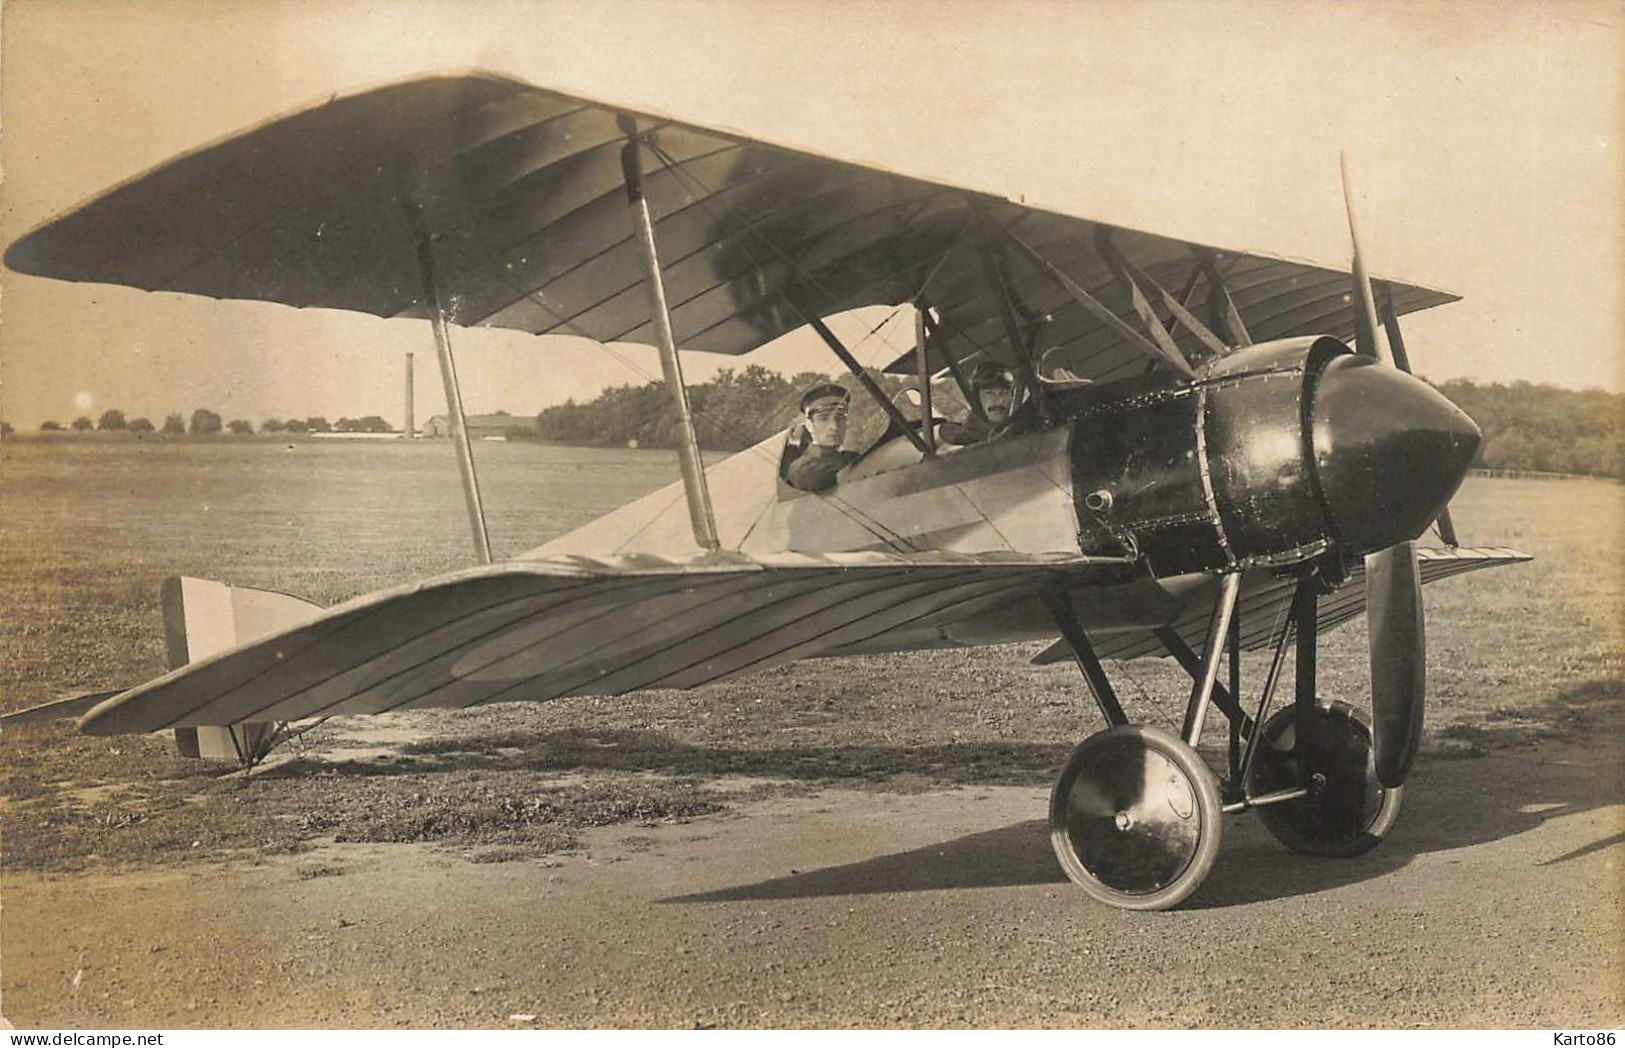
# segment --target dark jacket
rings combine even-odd
[[[785,479],[791,486],[803,491],[819,491],[834,486],[837,473],[859,457],[857,453],[812,444],[789,464],[785,473]]]

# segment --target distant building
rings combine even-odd
[[[472,414],[464,416],[471,440],[505,436],[510,429],[517,428],[530,431],[534,431],[534,417],[514,416],[504,411],[499,411],[489,414]],[[428,437],[449,437],[451,432],[449,416],[442,414],[430,418],[421,428],[422,435]]]

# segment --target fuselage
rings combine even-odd
[[[901,436],[885,441],[848,468],[832,491],[808,495],[780,486],[778,501],[740,545],[745,551],[832,551],[903,546],[924,549],[1138,555],[1155,577],[1299,562],[1336,547],[1355,557],[1415,537],[1432,521],[1458,487],[1478,444],[1478,429],[1458,408],[1418,379],[1351,352],[1337,339],[1309,337],[1250,347],[1214,361],[1190,385],[1149,377],[1139,382],[1049,389],[1054,423],[1037,431],[925,456]]]
[[[1308,337],[1250,347],[1214,361],[1189,385],[1149,376],[1136,383],[1048,389],[1054,426],[926,457],[900,436],[877,447],[846,470],[835,490],[821,497],[780,489],[779,497],[741,545],[747,551],[897,548],[1121,555],[1134,558],[1141,569],[1114,590],[1091,589],[1077,600],[1083,624],[1095,630],[1138,629],[1165,623],[1221,572],[1279,569],[1320,557],[1351,559],[1420,535],[1454,494],[1478,445],[1478,431],[1468,417],[1424,382],[1351,351],[1337,339]],[[922,624],[922,635],[935,628],[945,642],[969,643],[1053,636],[1053,621],[1040,601],[1029,607],[1002,607],[952,624]]]
[[[884,439],[842,472],[834,488],[818,493],[797,492],[771,473],[778,460],[769,442],[708,469],[724,548],[753,553],[824,553],[867,549],[1119,556],[1130,566],[1116,587],[1090,586],[1075,602],[1083,626],[1105,632],[1165,625],[1224,572],[1275,572],[1315,558],[1352,559],[1420,535],[1457,490],[1478,445],[1478,431],[1465,414],[1421,380],[1351,351],[1337,338],[1304,337],[1248,347],[1209,362],[1189,384],[1153,375],[1109,385],[1048,386],[1051,423],[1033,431],[925,456],[903,435]],[[647,552],[667,556],[693,540],[677,499],[661,493],[534,552],[538,555]],[[920,623],[910,647],[1054,637],[1054,622],[1041,600],[964,608]]]

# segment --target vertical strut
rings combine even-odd
[[[1202,660],[1185,642],[1181,635],[1173,627],[1163,626],[1153,630],[1154,634],[1185,671],[1195,680],[1201,672]],[[1230,718],[1239,722],[1241,731],[1245,734],[1253,731],[1253,722],[1241,707],[1238,696],[1234,696],[1223,684],[1215,683],[1211,701]]]
[[[1233,346],[1244,347],[1253,344],[1231,296],[1227,283],[1219,270],[1214,252],[1206,248],[1194,249],[1208,282],[1208,298],[1210,317],[1214,329],[1222,331],[1223,335]]]
[[[1241,578],[1239,571],[1219,576],[1219,588],[1202,656],[1201,674],[1195,679],[1181,735],[1192,748],[1198,744],[1208,708],[1215,686],[1231,618],[1234,613],[1239,595]]]
[[[635,119],[622,115],[617,124],[628,139],[621,156],[624,178],[634,226],[641,250],[652,315],[656,325],[663,376],[679,416],[679,463],[695,542],[703,549],[716,551],[720,546],[703,464],[694,430],[691,410],[676,348],[649,208],[643,190],[640,150]]]
[[[1103,324],[1114,331],[1128,345],[1187,380],[1195,378],[1195,372],[1182,354],[1166,355],[1160,347],[1116,315],[1112,309],[1098,300],[1064,272],[1016,235],[1013,231],[995,222],[993,229],[1021,255],[1076,302]]]
[[[1037,379],[1006,280],[994,251],[987,229],[989,221],[978,211],[978,249],[985,277],[1000,308],[1000,314],[1016,365],[1016,373],[1034,401],[1038,412],[1046,425],[1052,422],[1052,416],[1045,389]],[[1013,397],[1011,408],[1012,413],[1018,405]]]
[[[1318,639],[1317,598],[1315,588],[1318,584],[1314,575],[1308,575],[1301,579],[1293,607],[1297,640],[1295,670],[1295,701],[1301,716],[1316,705],[1316,648]]]
[[[832,351],[858,380],[869,394],[883,409],[892,423],[897,426],[922,454],[929,456],[932,452],[916,430],[911,426],[898,408],[821,318],[813,311],[794,298],[788,298],[791,303]]]
[[[490,545],[454,359],[448,333],[446,314],[435,268],[432,242],[426,231],[420,227],[418,251],[421,276],[428,301],[453,442],[457,455],[467,511],[476,552],[481,562],[488,565],[492,561]]]
[[[1235,784],[1239,790],[1244,790],[1274,693],[1284,661],[1287,646],[1292,638],[1298,607],[1305,597],[1305,588],[1301,582],[1281,633],[1274,647],[1270,666],[1268,670],[1254,720],[1254,729],[1248,736],[1245,751],[1235,777]]]
[[[1227,637],[1228,645],[1227,659],[1229,678],[1229,691],[1239,702],[1241,694],[1241,678],[1240,674],[1241,640],[1240,617],[1232,615]],[[1241,731],[1241,719],[1228,717],[1228,753],[1229,765],[1233,772],[1239,768]]]
[[[935,426],[933,422],[933,410],[928,338],[924,309],[917,307],[915,318],[916,353],[921,401],[921,433],[927,444],[926,456],[931,457],[935,452]]]

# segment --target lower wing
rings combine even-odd
[[[1242,647],[1248,651],[1268,647],[1283,625],[1297,585],[1295,577],[1264,575],[1244,581],[1238,612]],[[1424,584],[1475,570],[1526,562],[1533,557],[1516,549],[1455,547],[1451,548],[1419,548],[1418,559]],[[1317,606],[1317,625],[1323,633],[1365,612],[1364,562],[1355,565],[1344,585],[1320,599]],[[1097,653],[1100,658],[1125,659],[1173,654],[1153,630],[1098,637]],[[1197,600],[1167,627],[1178,633],[1188,647],[1199,651],[1205,642],[1212,606]],[[1034,662],[1041,664],[1072,659],[1072,649],[1062,640],[1034,657]]]
[[[1028,599],[1040,586],[1119,582],[1134,572],[1124,560],[1073,555],[867,553],[753,556],[725,553],[677,561],[651,557],[561,558],[480,567],[365,596],[180,668],[101,703],[84,715],[80,728],[90,734],[142,733],[177,727],[296,720],[314,716],[380,713],[403,708],[463,707],[496,701],[543,701],[575,694],[618,694],[646,688],[691,688],[782,663],[995,609],[1003,602]]]

